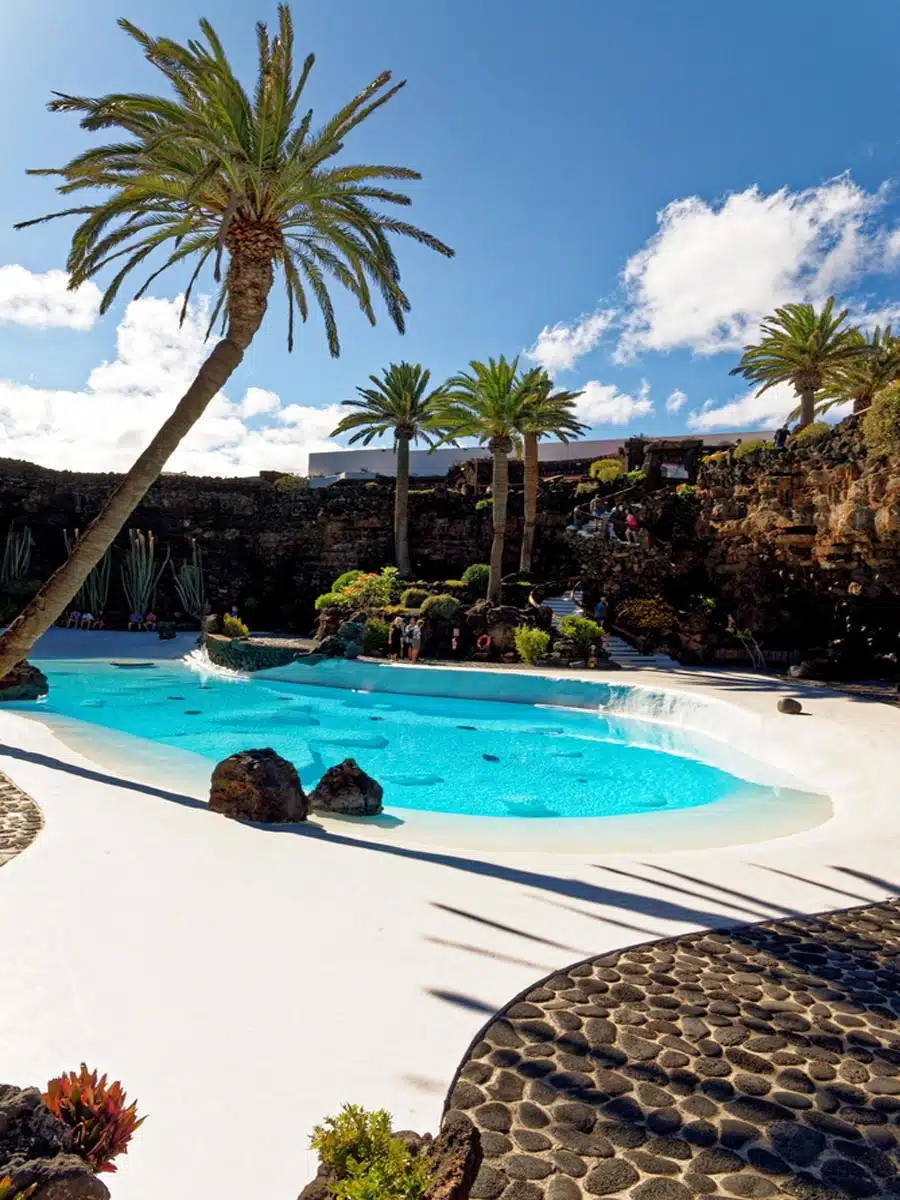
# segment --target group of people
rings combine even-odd
[[[146,614],[137,611],[130,613],[127,628],[130,631],[155,631],[157,625],[158,619],[156,614],[152,612]]]
[[[404,658],[413,663],[418,661],[421,650],[425,622],[423,618],[408,617],[405,621],[403,617],[398,615],[390,626],[389,637],[389,649],[392,662],[397,662]]]
[[[637,510],[639,506],[627,507],[620,503],[611,508],[600,498],[595,496],[587,507],[579,506],[574,509],[572,522],[567,528],[584,536],[605,536],[611,541],[620,541],[635,545],[640,544],[640,521]]]
[[[83,629],[100,629],[104,628],[104,621],[102,615],[97,616],[87,611],[82,612],[74,610],[70,610],[67,616],[65,624],[66,628]]]

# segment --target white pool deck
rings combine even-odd
[[[452,1073],[487,1016],[540,976],[592,954],[691,929],[850,906],[900,891],[900,709],[742,674],[617,672],[614,679],[726,702],[758,739],[758,749],[833,796],[834,816],[807,832],[742,846],[651,854],[609,854],[598,840],[575,853],[461,851],[411,842],[408,829],[370,831],[331,822],[324,831],[263,830],[211,815],[195,797],[129,778],[84,757],[37,721],[0,709],[0,767],[41,804],[47,825],[31,847],[0,870],[0,1081],[36,1085],[84,1060],[120,1079],[148,1117],[110,1183],[115,1200],[214,1197],[218,1200],[293,1200],[316,1166],[306,1139],[315,1122],[348,1101],[390,1109],[398,1127],[435,1130]],[[189,647],[144,635],[55,633],[47,652],[61,657],[177,658]],[[786,690],[802,699],[807,716],[791,718],[775,712],[776,697]]]

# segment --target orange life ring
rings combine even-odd
[[[484,651],[490,648],[493,640],[486,634],[479,637],[476,644],[479,651]]]

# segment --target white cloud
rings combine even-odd
[[[579,359],[591,351],[598,343],[615,318],[615,310],[601,310],[581,318],[576,323],[569,325],[562,322],[543,328],[532,347],[525,352],[526,357],[537,363],[550,373],[571,370]]]
[[[791,384],[775,385],[759,397],[755,391],[749,391],[718,407],[711,401],[707,401],[699,410],[690,412],[687,418],[687,424],[690,429],[704,432],[721,429],[736,432],[753,429],[772,430],[779,426],[799,402]]]
[[[605,385],[595,380],[582,386],[582,393],[575,405],[578,418],[588,426],[615,425],[626,425],[634,418],[651,414],[655,410],[649,398],[649,385],[645,380],[636,395],[620,392],[615,385]]]
[[[867,192],[845,175],[816,187],[793,193],[785,188],[768,195],[753,187],[730,195],[717,207],[696,196],[672,202],[657,215],[658,231],[626,264],[623,274],[629,305],[616,355],[621,362],[644,350],[665,351],[684,347],[702,356],[741,348],[755,333],[760,319],[782,303],[804,299],[818,302],[868,271],[887,269],[900,254],[900,234],[876,227],[873,217],[885,200],[885,191]]]
[[[665,404],[666,411],[672,413],[676,413],[680,411],[686,403],[688,398],[686,394],[679,389],[675,389],[668,397]]]
[[[10,380],[0,380],[0,456],[24,459],[60,469],[120,471],[128,468],[172,410],[210,349],[204,339],[207,317],[204,304],[193,307],[181,329],[177,322],[181,300],[144,299],[130,303],[118,328],[116,358],[93,369],[83,390],[42,389]],[[338,405],[323,410],[293,405],[282,408],[278,394],[251,386],[239,401],[220,393],[166,465],[168,470],[211,475],[255,474],[262,469],[306,472],[308,451],[338,448],[329,435],[337,420]]]
[[[101,294],[100,289],[92,282],[86,283],[74,292],[68,290],[68,275],[60,270],[50,270],[44,273],[33,273],[19,264],[0,265],[0,323],[46,328],[51,327],[65,327],[77,330],[88,330],[97,318]]]

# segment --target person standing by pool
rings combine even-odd
[[[389,635],[389,649],[392,662],[398,662],[402,653],[404,636],[404,630],[402,618],[398,615],[394,620],[390,628]]]
[[[598,624],[603,625],[608,611],[608,603],[604,595],[597,601],[594,607],[594,619]]]
[[[421,618],[407,627],[407,633],[409,640],[409,647],[410,659],[413,664],[417,663],[420,654],[424,629],[424,619]]]

